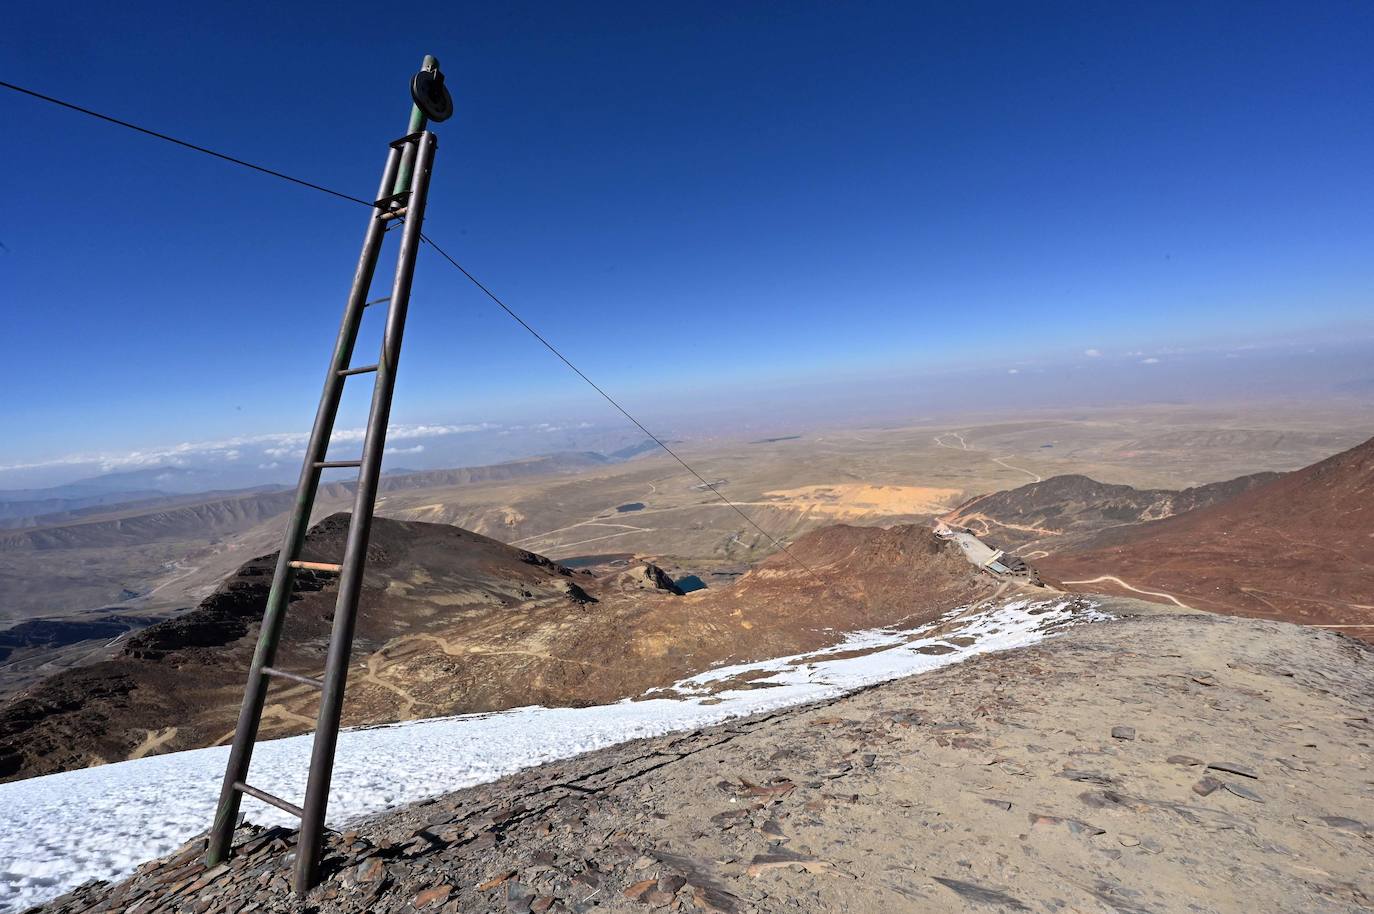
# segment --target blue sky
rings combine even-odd
[[[652,425],[671,424],[669,404],[741,397],[752,388],[932,368],[1007,370],[1008,364],[1187,347],[1370,336],[1374,232],[1374,8],[1364,3],[701,4],[436,4],[418,16],[382,4],[94,4],[13,6],[0,39],[0,77],[365,197],[374,190],[386,142],[405,131],[408,78],[426,51],[441,57],[458,113],[442,126],[427,231]],[[0,232],[0,290],[7,364],[0,464],[308,429],[366,215],[361,209],[30,100],[0,92],[0,141],[14,218]],[[436,257],[421,260],[394,417],[408,424],[610,419],[569,373]],[[343,422],[361,422],[361,403],[350,403]]]

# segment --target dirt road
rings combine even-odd
[[[1171,594],[1160,591],[1154,591],[1146,590],[1136,587],[1113,575],[1102,575],[1091,579],[1062,582],[1067,585],[1081,585],[1107,582],[1111,582],[1127,590],[1145,595],[1162,597],[1170,601],[1176,606],[1184,608],[1191,608]]]

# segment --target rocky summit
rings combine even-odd
[[[975,658],[921,677],[892,681],[845,697],[664,738],[627,743],[358,821],[329,836],[323,883],[303,900],[288,893],[293,833],[244,825],[229,863],[206,870],[201,838],[116,885],[94,882],[34,910],[48,914],[121,910],[131,914],[261,912],[653,912],[1089,912],[1358,912],[1373,907],[1374,796],[1371,791],[1374,685],[1370,647],[1339,635],[1286,624],[1209,615],[1111,598],[1103,606],[1115,620],[1075,627],[1033,648]]]

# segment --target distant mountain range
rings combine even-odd
[[[217,496],[236,498],[251,494],[293,491],[294,487],[276,484],[241,487],[225,486],[226,477],[218,471],[167,466],[108,474],[48,488],[0,490],[0,529],[45,526],[69,523],[115,507],[155,509],[188,503],[188,496],[198,496],[201,501]],[[605,454],[594,451],[560,452],[477,467],[431,470],[390,469],[382,478],[382,491],[438,485],[451,485],[536,474],[561,469],[573,469],[626,460],[658,448],[658,444],[649,439]]]

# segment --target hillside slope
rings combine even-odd
[[[835,643],[846,631],[928,619],[993,589],[954,551],[923,528],[830,527],[797,541],[791,550],[811,571],[784,555],[768,559],[730,588],[680,596],[653,567],[597,578],[457,527],[380,519],[374,523],[345,708],[345,723],[356,725],[537,704],[573,705],[614,701],[718,664],[778,656]],[[131,635],[112,660],[57,674],[20,693],[0,710],[0,779],[26,777],[144,755],[222,743],[231,735],[275,560],[270,554],[247,563],[196,610]],[[333,574],[301,574],[276,666],[315,677],[321,673],[335,597]],[[308,686],[273,687],[264,721],[264,738],[304,732],[313,727],[317,696]],[[312,529],[303,555],[308,560],[335,561],[341,553],[348,515],[333,515]]]
[[[943,519],[949,523],[970,528],[980,534],[990,536],[999,547],[1027,554],[1034,550],[1048,554],[1072,548],[1109,528],[1158,520],[1228,500],[1256,486],[1278,478],[1278,473],[1259,473],[1182,490],[1138,489],[1130,486],[1102,483],[1082,475],[1061,475],[1008,490],[970,498]]]
[[[1110,574],[1138,588],[1169,593],[1190,604],[1207,610],[1321,625],[1342,626],[1351,634],[1369,639],[1374,633],[1374,445],[1374,439],[1315,464],[1254,486],[1230,499],[1152,523],[1106,530],[1073,551],[1061,551],[1036,562],[1048,574],[1063,581],[1084,581]],[[1090,589],[1112,588],[1111,582],[1095,582]]]

